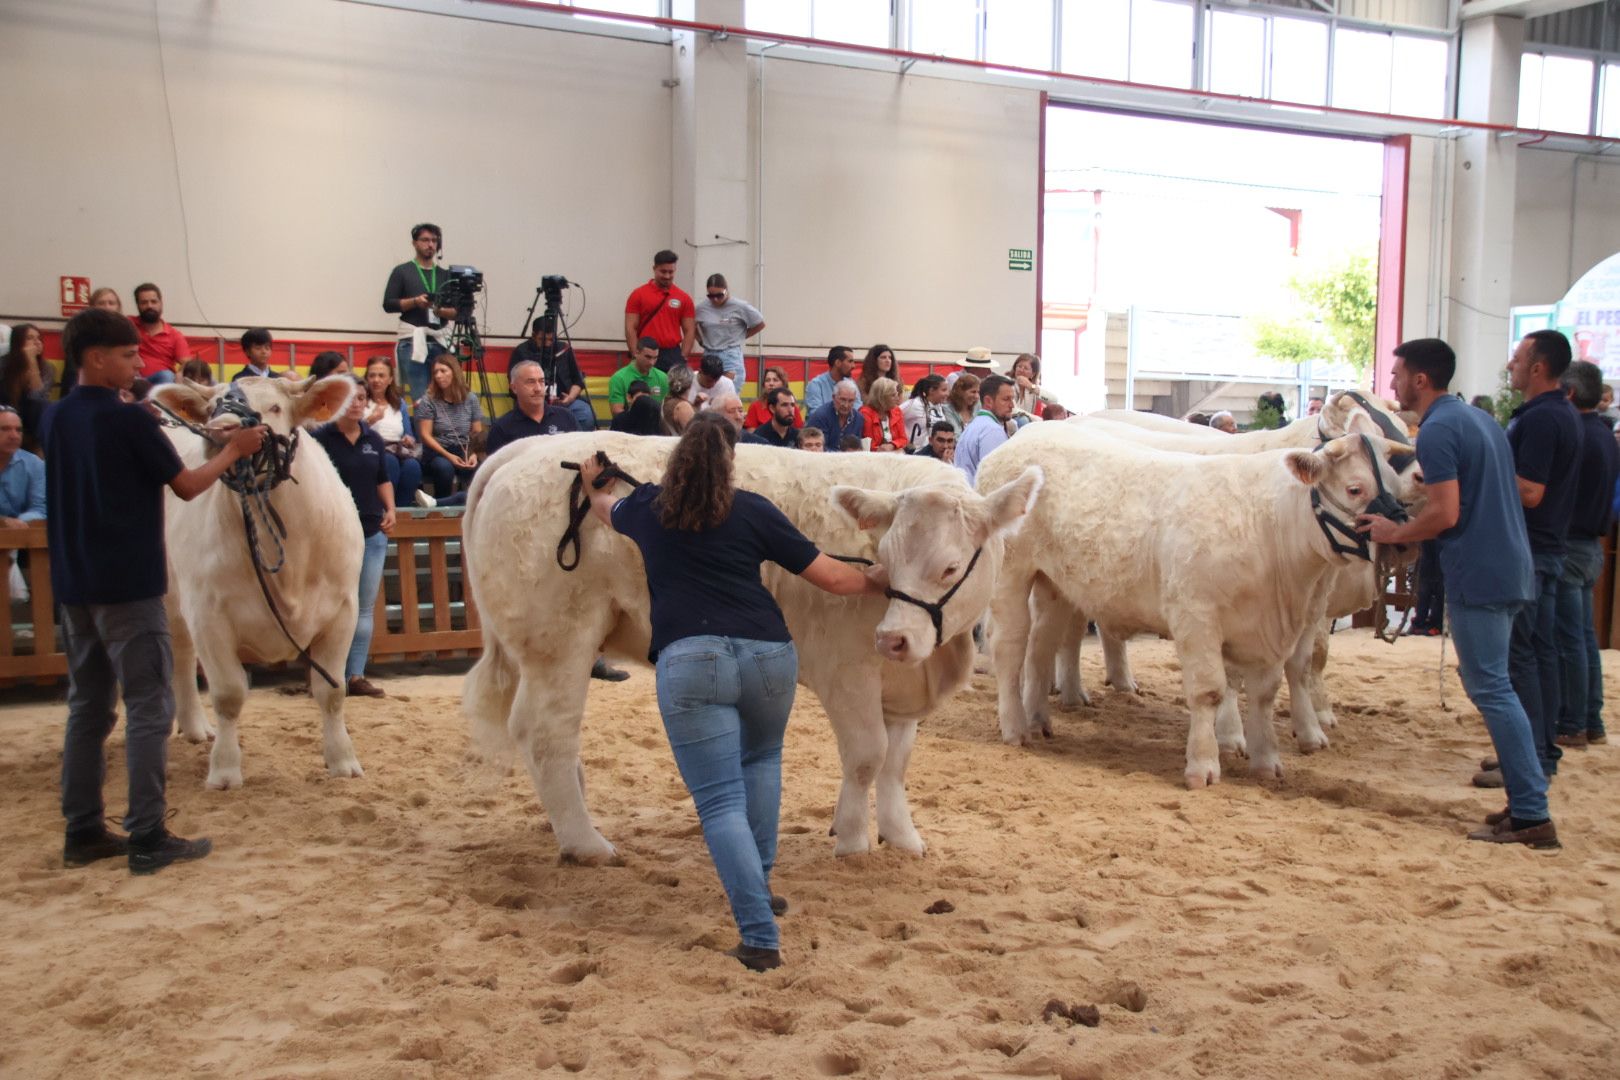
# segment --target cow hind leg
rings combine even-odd
[[[340,674],[335,675],[340,681],[336,687],[332,686],[312,668],[309,676],[311,693],[320,711],[322,720],[324,759],[329,775],[335,778],[357,778],[364,775],[346,727],[344,712],[346,689]],[[342,672],[342,662],[340,657],[335,670],[329,661],[323,660],[322,665],[329,671]]]
[[[1130,666],[1125,640],[1100,632],[1105,665],[1105,683],[1114,689],[1125,693],[1140,694],[1140,689]]]
[[[588,679],[589,658],[582,652],[583,663],[526,663],[521,667],[507,728],[521,752],[532,781],[552,825],[561,861],[598,864],[616,860],[616,851],[594,826],[585,802],[583,768],[580,759],[580,736]],[[595,650],[594,636],[587,649]]]
[[[1026,742],[1029,732],[1023,701],[1024,668],[1030,637],[1030,583],[1007,579],[998,583],[992,609],[995,627],[992,645],[998,690],[998,718],[1002,740],[1012,746]]]
[[[1023,705],[1027,730],[1032,734],[1037,730],[1050,739],[1052,733],[1048,702],[1049,690],[1053,684],[1054,664],[1066,632],[1074,623],[1074,611],[1049,584],[1038,582],[1032,593],[1033,616],[1023,675]]]
[[[1324,729],[1337,726],[1325,680],[1325,669],[1329,655],[1332,620],[1327,618],[1317,626],[1313,635],[1313,645],[1308,675],[1308,686],[1319,724]]]
[[[1082,646],[1086,631],[1086,619],[1083,613],[1075,612],[1066,628],[1057,653],[1056,676],[1060,709],[1071,710],[1092,703],[1084,688],[1080,665]]]
[[[887,750],[876,780],[876,813],[879,841],[902,851],[919,856],[925,853],[926,845],[914,825],[905,790],[905,776],[917,730],[917,720],[887,722]]]
[[[181,735],[192,743],[205,742],[215,734],[204,710],[196,679],[197,652],[186,623],[175,605],[171,602],[168,607],[173,662],[172,685],[175,701],[176,724]]]
[[[1220,750],[1247,757],[1248,750],[1244,730],[1241,709],[1241,692],[1242,676],[1234,670],[1227,669],[1225,687],[1216,710],[1214,723],[1216,742]]]
[[[1244,725],[1249,754],[1251,775],[1260,778],[1281,778],[1282,768],[1273,721],[1275,701],[1281,674],[1276,668],[1249,668],[1244,671],[1244,681],[1248,699]]]
[[[1330,742],[1319,722],[1313,695],[1311,664],[1315,641],[1315,631],[1307,628],[1284,664],[1289,691],[1291,723],[1297,746],[1302,753],[1311,753],[1327,747]]]
[[[1216,737],[1216,714],[1228,692],[1227,676],[1221,657],[1221,641],[1201,631],[1196,616],[1186,620],[1191,625],[1173,628],[1183,673],[1184,690],[1189,710],[1189,729],[1184,777],[1188,789],[1196,789],[1218,783],[1220,778],[1219,748]]]

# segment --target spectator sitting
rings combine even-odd
[[[838,452],[857,452],[862,451],[863,447],[860,439],[852,435],[846,435],[841,438],[838,447]]]
[[[850,377],[855,365],[853,350],[845,346],[836,346],[829,350],[827,361],[829,370],[811,380],[805,387],[804,408],[808,414],[813,414],[832,401],[834,386],[840,381],[849,380],[852,387],[857,386]],[[859,387],[856,387],[855,405],[857,409],[861,403]]]
[[[394,492],[396,506],[408,506],[414,503],[422,481],[421,451],[411,416],[403,407],[403,397],[394,376],[392,358],[377,356],[367,364],[364,383],[367,409],[363,417],[364,423],[382,440],[386,453],[384,465]]]
[[[1221,431],[1230,434],[1238,434],[1238,428],[1234,416],[1228,411],[1221,410],[1209,416],[1209,425],[1212,429]]]
[[[638,399],[650,395],[650,388],[647,382],[640,379],[630,381],[626,389],[626,394],[628,405],[633,406]],[[617,431],[627,431],[629,407],[616,413],[610,422],[610,429]]]
[[[1014,361],[1010,376],[1015,385],[1014,404],[1015,412],[1021,412],[1032,418],[1042,418],[1040,399],[1041,366],[1039,357],[1030,353],[1022,353]]]
[[[744,430],[753,430],[772,421],[773,414],[768,401],[769,392],[777,387],[789,389],[789,382],[785,371],[779,367],[768,367],[763,373],[760,397],[751,404],[744,422]],[[804,421],[802,410],[795,406],[793,427],[802,428]]]
[[[992,352],[988,347],[976,346],[967,350],[958,370],[947,375],[946,382],[948,387],[952,387],[961,378],[970,374],[981,380],[991,374],[996,373]]]
[[[1308,401],[1306,416],[1314,416],[1320,413],[1325,404],[1325,399],[1321,397],[1313,396]]]
[[[725,373],[723,356],[713,353],[705,353],[701,360],[699,368],[684,396],[701,411],[714,407],[715,403],[725,398],[738,396],[735,383]]]
[[[907,441],[904,419],[899,404],[899,384],[890,378],[877,378],[871,385],[868,400],[860,410],[863,420],[863,437],[868,440],[870,449],[875,452],[887,452],[904,451]]]
[[[318,353],[311,362],[309,370],[310,377],[318,379],[334,374],[349,374],[350,366],[347,358],[343,353],[328,350]]]
[[[609,384],[609,404],[612,415],[616,416],[625,411],[630,403],[629,389],[634,382],[643,383],[643,392],[655,395],[655,414],[661,401],[670,395],[668,374],[656,366],[659,359],[659,344],[650,337],[642,337],[630,361],[611,376]]]
[[[777,386],[767,392],[766,399],[773,418],[770,422],[755,429],[743,437],[743,441],[760,443],[782,447],[797,448],[801,431],[792,424],[798,409],[793,394],[784,386]]]
[[[688,399],[692,388],[695,373],[688,365],[680,364],[665,373],[669,381],[668,391],[665,395],[665,399],[675,398]]]
[[[181,378],[203,387],[211,387],[215,385],[212,367],[208,362],[195,358],[185,361],[181,368]]]
[[[1072,414],[1062,405],[1055,392],[1044,388],[1040,391],[1041,411],[1041,420],[1054,421],[1067,419]]]
[[[965,371],[958,373],[954,382],[950,382],[946,407],[943,411],[942,418],[952,426],[959,434],[972,420],[977,408],[980,381],[977,375]]]
[[[471,448],[471,436],[483,428],[484,420],[477,397],[469,392],[458,361],[448,353],[433,358],[428,391],[416,405],[415,417],[419,438],[424,446],[423,469],[425,480],[432,485],[435,494],[442,498],[450,495],[458,478],[464,485],[470,481],[476,467]]]
[[[133,295],[138,315],[132,320],[139,334],[139,350],[142,366],[139,374],[154,385],[173,382],[179,365],[190,356],[189,344],[184,335],[163,320],[163,300],[161,291],[156,284],[148,282],[136,286]]]
[[[829,451],[835,445],[840,451],[845,449],[843,441],[847,436],[853,436],[857,442],[856,449],[860,449],[859,440],[864,432],[864,421],[859,408],[859,394],[853,379],[845,378],[838,382],[834,388],[831,400],[810,414],[807,422],[825,432]]]
[[[811,425],[807,425],[799,430],[798,441],[798,448],[805,451],[819,453],[825,451],[825,436],[822,430]]]
[[[46,516],[45,471],[44,463],[38,456],[22,448],[23,430],[21,418],[11,406],[0,406],[0,527],[19,528],[30,522],[44,520]]]
[[[25,444],[36,448],[40,420],[48,402],[45,386],[40,373],[38,360],[42,352],[42,334],[35,325],[25,323],[14,326],[10,349],[0,361],[0,403],[16,411],[22,424]]]
[[[909,397],[901,408],[906,437],[909,444],[916,446],[925,441],[925,437],[935,423],[946,422],[944,412],[949,391],[945,384],[944,376],[929,374],[918,380]]]
[[[1613,387],[1608,384],[1603,384],[1597,414],[1608,423],[1611,429],[1620,421],[1620,410],[1615,407],[1615,393]]]
[[[897,362],[892,349],[885,344],[879,344],[871,347],[862,363],[856,382],[863,399],[868,395],[872,383],[880,378],[887,378],[896,382],[899,387],[898,394],[903,398],[905,393],[903,382],[899,374]]]
[[[662,409],[661,428],[663,434],[677,437],[683,433],[695,414],[694,406],[683,397],[673,397],[664,401]]]
[[[651,392],[644,392],[634,396],[628,408],[614,417],[611,426],[613,430],[635,435],[656,436],[663,434],[662,406],[658,398]]]
[[[240,344],[246,359],[246,365],[232,377],[232,382],[248,377],[271,377],[270,364],[273,351],[273,338],[268,330],[261,328],[254,328],[246,331],[241,335]],[[317,363],[324,356],[342,356],[336,353],[321,353],[316,358]],[[312,363],[312,374],[315,369]]]
[[[1199,411],[1195,411],[1187,414],[1182,418],[1184,422],[1197,426],[1210,426],[1211,418],[1209,414]]]
[[[981,406],[974,418],[959,438],[954,464],[963,471],[970,486],[974,484],[978,467],[984,458],[1008,439],[1007,423],[1013,412],[1014,385],[1010,379],[997,375],[990,375],[979,384]]]
[[[531,338],[514,347],[508,362],[508,380],[517,365],[526,361],[540,363],[552,404],[568,409],[575,421],[578,430],[596,430],[596,418],[590,403],[585,381],[570,342],[558,342],[554,333],[544,331],[544,317],[533,320],[531,328]],[[546,348],[551,347],[552,359],[549,365],[544,358]]]
[[[726,418],[740,434],[745,413],[745,409],[740,399],[734,394],[722,395],[712,400],[709,411],[718,412]]]
[[[957,439],[956,429],[948,422],[940,421],[934,424],[930,431],[928,441],[916,452],[916,456],[935,458],[947,463],[954,463],[954,456]]]
[[[577,431],[578,427],[569,409],[559,404],[549,404],[546,380],[540,362],[524,360],[510,368],[509,378],[516,407],[491,423],[486,452],[493,454],[509,443],[527,437]]]

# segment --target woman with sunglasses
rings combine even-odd
[[[760,333],[766,326],[760,311],[744,301],[731,298],[725,277],[715,272],[706,281],[707,304],[698,304],[695,316],[697,338],[705,355],[716,355],[720,357],[726,373],[738,387],[744,385],[745,375],[743,347],[746,340]]]

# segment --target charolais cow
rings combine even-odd
[[[1376,431],[1392,443],[1408,444],[1404,424],[1386,401],[1360,392],[1343,392],[1332,395],[1318,416],[1303,418],[1278,429],[1230,435],[1159,416],[1115,410],[1096,411],[1070,421],[1090,432],[1108,435],[1157,449],[1205,455],[1243,453],[1290,448],[1310,448],[1351,431],[1355,417],[1363,417],[1377,427],[1361,426],[1361,430]],[[1333,570],[1318,631],[1302,641],[1284,666],[1290,693],[1290,714],[1298,748],[1307,753],[1329,745],[1325,730],[1335,723],[1323,676],[1329,648],[1327,629],[1333,620],[1371,605],[1376,589],[1371,563],[1356,560]],[[1089,701],[1080,678],[1079,654],[1085,619],[1075,616],[1058,653],[1057,676],[1061,703],[1069,708]],[[1104,636],[1105,684],[1131,693],[1137,689],[1124,644]],[[1401,484],[1400,498],[1415,503],[1421,499],[1421,480],[1413,455],[1392,456]],[[1222,705],[1222,729],[1234,743],[1241,741],[1235,700]],[[1051,601],[1051,595],[1037,590],[1037,604]]]
[[[238,722],[249,684],[240,656],[267,663],[299,661],[301,647],[338,682],[335,688],[311,668],[310,689],[322,715],[325,761],[331,776],[352,777],[363,775],[344,722],[343,666],[356,624],[363,537],[354,501],[322,448],[297,434],[304,423],[328,420],[340,413],[356,386],[347,375],[292,382],[277,378],[246,378],[231,384],[208,388],[184,381],[156,388],[150,397],[181,422],[166,429],[187,467],[195,467],[215,450],[201,430],[230,428],[247,421],[265,424],[273,434],[253,462],[255,479],[243,486],[262,565],[280,567],[264,577],[287,629],[279,625],[259,586],[244,515],[244,498],[222,480],[189,503],[171,495],[165,512],[170,586],[166,602],[173,644],[177,722],[182,735],[196,743],[215,735],[206,785],[226,790],[243,784]],[[196,685],[196,660],[202,660],[218,734],[207,722]]]
[[[986,458],[977,481],[990,489],[1036,461],[1044,465],[1049,488],[1023,527],[1010,539],[992,605],[1000,722],[1004,740],[1022,743],[1043,725],[1053,657],[1068,623],[1066,619],[1041,620],[1031,641],[1031,599],[1036,589],[1047,590],[1069,610],[1082,612],[1118,641],[1143,631],[1174,638],[1191,715],[1185,775],[1189,788],[1215,783],[1220,775],[1215,713],[1226,696],[1228,666],[1243,677],[1250,695],[1244,725],[1253,772],[1280,776],[1281,766],[1270,717],[1283,665],[1320,612],[1330,570],[1352,559],[1328,538],[1372,505],[1387,509],[1397,478],[1386,460],[1391,446],[1379,437],[1351,434],[1318,449],[1203,456],[1153,450],[1067,424],[1032,425]]]
[[[836,731],[844,779],[832,822],[839,856],[869,848],[868,793],[875,781],[878,838],[905,852],[921,854],[925,846],[912,821],[903,783],[918,721],[971,676],[973,626],[988,604],[1007,532],[1024,518],[1041,485],[1039,468],[1022,469],[984,496],[965,486],[958,471],[938,461],[897,455],[819,454],[744,444],[736,448],[736,484],[767,497],[827,554],[878,561],[889,570],[892,598],[831,596],[768,563],[761,578],[782,609],[800,656],[799,680],[819,697]],[[520,440],[496,454],[482,467],[470,491],[463,533],[468,575],[484,628],[483,654],[467,679],[463,699],[477,745],[498,760],[515,748],[527,767],[565,860],[595,862],[611,859],[615,850],[594,826],[585,803],[579,742],[593,657],[600,648],[638,661],[646,659],[651,633],[646,579],[635,543],[587,517],[578,533],[578,568],[565,573],[560,555],[573,476],[561,466],[600,450],[637,481],[657,482],[676,440],[598,432]]]

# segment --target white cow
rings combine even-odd
[[[1250,695],[1244,723],[1253,771],[1259,775],[1281,775],[1270,715],[1283,665],[1320,612],[1330,570],[1348,560],[1329,545],[1312,505],[1313,489],[1322,499],[1321,513],[1348,524],[1376,497],[1380,481],[1392,489],[1397,479],[1385,460],[1390,444],[1372,437],[1375,460],[1369,459],[1360,438],[1338,438],[1317,452],[1302,450],[1203,456],[1158,451],[1087,431],[1083,425],[1032,425],[989,456],[980,469],[979,484],[993,486],[1033,462],[1043,463],[1051,488],[1010,542],[992,606],[1001,729],[1005,740],[1021,743],[1043,724],[1054,653],[1069,622],[1066,618],[1042,619],[1031,640],[1031,598],[1037,588],[1096,621],[1101,631],[1121,641],[1141,631],[1175,638],[1191,717],[1186,769],[1187,786],[1200,787],[1220,779],[1215,714],[1226,694],[1228,666],[1243,677]]]
[[[206,786],[218,789],[239,788],[243,782],[237,722],[249,686],[240,655],[266,663],[296,661],[299,653],[275,621],[256,580],[238,496],[221,481],[190,502],[171,496],[166,509],[166,538],[170,564],[167,602],[174,653],[174,685],[179,731],[193,743],[214,735],[202,709],[195,678],[196,660],[201,659],[217,726]],[[311,669],[309,686],[322,715],[326,766],[331,776],[356,777],[363,774],[344,723],[343,667],[356,624],[363,538],[354,501],[323,449],[305,434],[297,437],[288,480],[273,487],[268,503],[286,526],[284,565],[267,580],[291,635],[339,684],[334,688]],[[232,389],[274,434],[289,437],[306,422],[324,421],[340,414],[355,386],[348,376],[294,382],[276,378],[246,378],[225,386],[205,387],[186,382],[157,387],[151,397],[190,424],[227,429],[240,423],[239,417],[218,407]],[[187,467],[195,467],[214,451],[210,443],[184,427],[166,428]],[[256,522],[264,552],[273,560],[276,548],[263,522]]]
[[[1341,393],[1331,396],[1318,416],[1303,418],[1277,429],[1232,435],[1151,414],[1105,409],[1069,421],[1093,433],[1105,434],[1156,449],[1206,455],[1244,453],[1287,448],[1310,448],[1351,431],[1356,416],[1372,422],[1375,428],[1360,424],[1361,430],[1404,436],[1405,425],[1386,402],[1371,395]],[[1323,676],[1329,649],[1328,630],[1334,619],[1366,609],[1377,594],[1372,563],[1356,560],[1332,571],[1317,632],[1303,640],[1284,666],[1290,692],[1290,714],[1298,747],[1308,753],[1329,745],[1324,729],[1336,725]],[[1085,619],[1075,619],[1058,653],[1057,676],[1061,702],[1066,708],[1089,702],[1080,677],[1079,655]],[[1103,636],[1106,685],[1129,692],[1137,691],[1124,644]],[[1411,456],[1399,468],[1403,500],[1415,502],[1421,498],[1421,480]],[[1222,731],[1238,746],[1235,700],[1223,704]],[[1037,589],[1037,604],[1050,602],[1050,595]]]
[[[919,719],[971,677],[972,627],[985,610],[1002,557],[1003,535],[1026,514],[1040,485],[1039,469],[1018,470],[1001,488],[981,497],[966,486],[957,470],[935,460],[894,455],[818,454],[744,444],[736,447],[736,483],[769,498],[827,554],[876,560],[889,569],[892,588],[931,604],[950,594],[938,632],[924,609],[901,600],[831,596],[768,563],[762,581],[780,604],[800,655],[799,681],[816,693],[836,728],[844,780],[832,822],[839,856],[868,850],[868,792],[875,780],[878,839],[912,854],[925,850],[906,801],[904,776]],[[613,858],[614,849],[593,825],[584,798],[580,735],[592,658],[599,648],[644,661],[650,640],[648,592],[635,543],[589,518],[582,526],[578,569],[563,572],[555,555],[566,524],[571,473],[560,467],[599,450],[638,481],[657,482],[676,440],[593,432],[525,439],[503,449],[482,467],[471,489],[463,534],[469,577],[484,629],[484,653],[467,680],[463,702],[479,746],[499,760],[515,743],[550,819],[563,859],[592,862]]]

